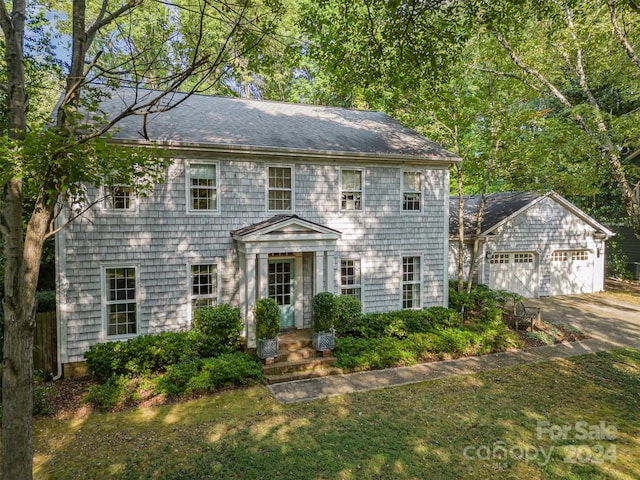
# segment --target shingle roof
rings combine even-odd
[[[166,112],[147,115],[146,131],[150,140],[172,144],[189,144],[300,151],[411,157],[433,160],[459,161],[458,157],[434,142],[405,127],[384,113],[300,104],[295,104],[200,95],[193,95],[175,108]],[[117,126],[119,130],[113,134],[113,138],[127,140],[143,140],[143,115],[136,115],[125,118]],[[114,92],[110,100],[106,100],[100,105],[103,110],[110,113],[121,113],[130,103],[137,90],[122,88]],[[138,89],[138,97],[150,96],[155,92]],[[183,98],[184,94],[174,94],[172,102]]]
[[[543,195],[535,192],[499,192],[486,195],[485,200],[486,200],[482,224],[482,231],[484,232]],[[463,195],[464,205],[464,235],[475,234],[481,199],[481,195]],[[450,214],[449,231],[451,235],[458,235],[458,208],[459,196],[452,196],[450,199]]]
[[[290,220],[299,220],[301,223],[319,227],[326,230],[339,234],[341,233],[336,230],[325,226],[305,219],[293,214],[278,214],[280,215],[275,215],[267,219],[230,232],[231,236],[243,236],[263,230],[286,222]]]

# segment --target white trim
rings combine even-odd
[[[336,284],[337,288],[337,294],[342,295],[342,288],[360,288],[360,298],[358,299],[361,303],[363,312],[364,310],[364,288],[363,259],[361,256],[353,255],[339,255],[339,262],[337,270],[337,280]],[[353,286],[344,286],[342,283],[342,261],[346,260],[359,261],[360,284]]]
[[[188,290],[187,294],[188,300],[187,310],[189,323],[192,323],[193,317],[193,301],[197,299],[205,299],[214,298],[215,302],[214,305],[218,305],[221,303],[219,298],[220,286],[221,270],[219,266],[220,262],[215,259],[205,259],[201,260],[195,261],[186,264],[187,278],[187,286]],[[215,290],[213,294],[209,295],[193,295],[193,283],[192,266],[201,266],[203,265],[209,265],[215,267]]]
[[[296,171],[295,164],[281,164],[269,163],[265,165],[265,208],[267,213],[274,214],[291,214],[295,213],[295,169]],[[277,168],[290,169],[291,175],[291,186],[290,190],[291,194],[291,209],[269,209],[269,194],[270,190],[269,179],[269,168]],[[287,191],[287,189],[273,189],[276,191]]]
[[[137,214],[139,211],[139,198],[133,191],[133,186],[129,184],[119,183],[103,183],[99,189],[99,194],[101,198],[99,205],[100,210],[107,215],[126,215]],[[108,195],[105,189],[107,186],[114,187],[112,186],[127,187],[130,189],[129,194],[129,208],[111,208],[106,205]]]
[[[101,287],[101,301],[102,323],[102,328],[98,337],[100,341],[111,341],[126,340],[130,338],[134,338],[141,335],[141,319],[140,300],[142,296],[142,292],[140,286],[140,268],[138,264],[126,263],[104,263],[100,265]],[[125,269],[132,268],[135,272],[135,293],[136,315],[136,334],[114,335],[108,335],[107,293],[106,269]]]
[[[447,192],[446,186],[450,184],[450,176],[448,172],[445,176],[445,188],[443,197],[444,205],[444,220],[443,224],[445,229],[444,234],[444,245],[443,256],[444,260],[443,277],[443,308],[449,308],[449,248],[450,250],[449,239],[450,205],[449,196]],[[464,275],[464,268],[463,273]]]
[[[357,213],[365,211],[365,169],[361,167],[357,167],[341,166],[339,169],[338,184],[339,188],[338,205],[338,211],[345,213]],[[342,179],[343,177],[343,170],[351,171],[355,171],[360,172],[360,209],[350,209],[342,207],[343,183]],[[346,190],[354,192],[357,190]]]
[[[423,170],[417,169],[411,169],[401,169],[400,176],[400,211],[402,214],[413,215],[419,214],[423,212],[424,206],[424,200],[425,192],[424,194],[425,176]],[[419,202],[419,210],[404,210],[404,196],[405,192],[410,193],[417,193],[420,195]],[[419,180],[420,184],[419,186],[419,190],[405,190],[404,185],[404,173],[416,173],[420,176]],[[447,229],[448,232],[448,226]]]
[[[420,277],[418,282],[411,282],[411,284],[419,284],[419,306],[411,309],[422,309],[424,305],[424,255],[421,253],[407,252],[403,252],[400,257],[400,310],[405,310],[403,303],[403,288],[405,284],[404,279],[404,258],[419,258],[420,264]]]
[[[218,161],[191,159],[184,159],[185,185],[185,190],[186,212],[189,215],[219,215],[221,211],[220,202],[221,198],[220,191],[220,162]],[[191,184],[191,179],[190,170],[192,165],[196,165],[211,166],[215,167],[215,199],[216,207],[213,209],[192,209]]]

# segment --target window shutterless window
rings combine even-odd
[[[217,168],[217,164],[203,164],[191,163],[188,168],[189,188],[189,209],[201,211],[215,211],[218,207],[218,191]]]
[[[402,309],[417,309],[421,307],[421,260],[419,256],[412,256],[410,257],[403,257],[402,261],[403,265],[402,280]]]
[[[291,167],[280,167],[270,166],[268,169],[268,210],[287,211],[293,210],[293,175]]]
[[[421,207],[422,177],[421,172],[417,171],[402,171],[402,211],[420,211]]]
[[[362,210],[362,171],[355,169],[341,169],[341,209],[346,210]]]
[[[137,334],[137,316],[136,269],[133,267],[126,267],[122,268],[105,268],[105,288],[107,328],[107,336],[133,335]]]
[[[215,306],[217,303],[217,266],[214,264],[200,264],[191,266],[191,287],[192,305],[193,309],[206,306]]]
[[[130,210],[134,208],[134,201],[131,186],[122,184],[108,184],[103,187],[104,197],[104,208],[111,210]]]
[[[341,294],[351,296],[361,301],[361,263],[360,259],[341,259],[340,291]]]

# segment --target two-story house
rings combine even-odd
[[[123,145],[148,145],[139,132],[167,150],[172,160],[164,181],[149,196],[135,199],[127,185],[107,185],[89,189],[89,199],[99,202],[57,235],[59,354],[62,365],[82,361],[84,352],[96,342],[126,339],[137,335],[190,328],[194,307],[225,303],[241,308],[248,347],[256,344],[252,308],[257,298],[271,296],[280,304],[282,328],[305,328],[311,325],[311,299],[316,292],[327,291],[358,297],[365,312],[447,305],[449,206],[449,167],[460,158],[380,112],[193,95],[168,113],[125,118],[110,141]],[[101,107],[107,111],[119,112],[131,90],[122,89]]]

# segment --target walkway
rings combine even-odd
[[[506,352],[439,362],[435,362],[405,367],[337,375],[272,385],[268,388],[280,403],[293,403],[340,395],[414,383],[456,375],[472,374],[481,371],[548,361],[625,347],[640,348],[640,306],[617,302],[608,298],[593,294],[572,296],[554,297],[526,301],[527,305],[541,306],[542,318],[552,322],[570,324],[593,337],[583,341],[510,352]]]

